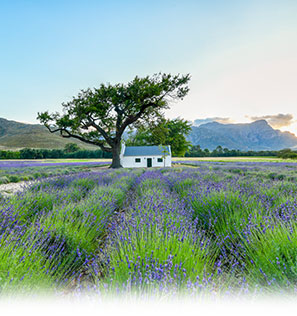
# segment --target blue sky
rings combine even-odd
[[[190,120],[217,117],[232,122],[243,122],[270,115],[273,123],[279,114],[290,114],[290,120],[279,122],[279,128],[297,132],[297,18],[297,0],[269,1],[213,0],[205,1],[99,1],[29,1],[0,1],[0,117],[34,123],[38,111],[60,111],[62,102],[67,101],[81,89],[96,86],[103,82],[127,82],[137,75],[146,75],[158,72],[191,73],[191,91],[184,101],[172,105],[172,109],[166,113],[169,118],[180,116]]]

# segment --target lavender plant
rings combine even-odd
[[[101,292],[174,293],[237,293],[260,291],[296,291],[297,271],[296,251],[297,235],[296,163],[230,163],[192,162],[192,167],[164,168],[153,171],[140,169],[103,170],[96,172],[82,172],[75,174],[59,175],[36,181],[25,188],[23,192],[0,200],[0,290],[4,293],[17,290],[28,291],[48,288],[56,291],[75,290],[91,287]]]

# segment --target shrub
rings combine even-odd
[[[7,176],[3,176],[1,177],[0,178],[0,184],[6,184],[10,182],[9,178]]]

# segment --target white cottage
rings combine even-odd
[[[121,150],[120,158],[121,164],[124,168],[151,167],[171,167],[171,151],[170,146],[128,146],[126,147],[123,143]]]

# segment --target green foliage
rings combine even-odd
[[[73,143],[69,143],[65,145],[64,150],[67,153],[72,153],[76,152],[80,150],[80,148],[77,144]]]
[[[196,239],[194,235],[188,234],[184,236],[182,232],[178,233],[174,233],[168,230],[167,223],[174,223],[178,226],[182,226],[183,217],[178,218],[178,214],[169,212],[170,208],[175,203],[175,199],[171,196],[164,194],[169,185],[160,179],[146,179],[138,186],[136,191],[139,198],[139,218],[136,222],[133,228],[126,227],[120,240],[117,240],[116,246],[111,247],[108,252],[109,264],[108,269],[109,273],[104,281],[119,287],[126,284],[126,282],[133,282],[131,275],[137,271],[137,274],[143,275],[142,282],[138,285],[141,290],[146,290],[152,285],[145,281],[145,277],[149,279],[149,274],[155,272],[155,265],[166,267],[170,260],[170,266],[177,267],[182,265],[183,269],[171,270],[168,277],[177,279],[181,287],[185,286],[186,279],[195,282],[198,277],[202,279],[212,268],[214,264],[216,256],[216,251],[206,246],[208,240],[203,236]],[[141,216],[151,217],[151,221],[150,225],[142,226]],[[157,202],[159,209],[154,209],[153,204]],[[185,270],[187,274],[185,279]]]
[[[76,158],[111,158],[111,154],[110,153],[106,153],[99,149],[100,150],[84,150],[68,151],[57,149],[51,149],[53,150],[45,149],[37,149],[25,148],[20,150],[19,155],[20,159],[43,159]],[[70,147],[74,150],[76,146],[72,146]]]
[[[19,219],[26,222],[31,221],[35,216],[44,212],[48,212],[52,209],[54,205],[60,203],[60,202],[54,192],[50,193],[39,192],[35,193],[33,192],[27,191],[21,199],[20,199],[18,195],[12,197],[10,202],[14,206],[17,211],[18,209]]]
[[[201,149],[200,145],[194,145],[186,152],[185,156],[188,157],[243,157],[241,156],[252,157],[258,156],[261,157],[268,157],[277,156],[279,152],[275,151],[240,151],[240,150],[224,148],[220,146],[216,146],[218,147],[212,151],[206,148],[205,149]]]
[[[0,184],[6,184],[10,182],[9,178],[6,176],[1,176],[0,179]]]
[[[206,196],[194,198],[191,202],[191,204],[194,210],[193,218],[198,220],[198,225],[200,225],[209,231],[214,233],[217,235],[221,235],[225,236],[230,233],[237,234],[237,231],[241,229],[242,225],[248,222],[249,216],[255,216],[261,218],[262,209],[260,204],[254,197],[250,197],[238,194],[238,192],[226,191],[220,192],[212,192]]]
[[[119,183],[115,182],[108,186],[98,186],[94,179],[85,178],[75,180],[71,183],[71,187],[78,188],[80,193],[85,190],[86,194],[82,194],[80,199],[73,199],[72,203],[66,206],[58,203],[51,213],[45,213],[40,221],[46,228],[46,230],[54,229],[58,234],[64,236],[68,242],[75,248],[83,249],[88,253],[96,251],[105,232],[107,222],[113,214],[113,212],[117,207],[121,207],[125,197],[125,193],[131,184],[131,181],[121,181],[121,188],[117,187]]]
[[[25,247],[17,247],[17,241],[13,240],[13,236],[7,238],[6,244],[0,246],[0,286],[1,292],[3,291],[7,292],[13,290],[13,294],[17,290],[21,289],[23,291],[28,293],[29,290],[39,289],[41,288],[46,289],[52,286],[53,282],[47,272],[51,265],[51,262],[45,258],[39,250],[33,249],[37,241],[30,239],[31,233],[25,233],[27,234],[21,238]],[[25,257],[30,258],[30,260],[23,261]]]
[[[150,228],[146,230],[136,231],[131,232],[125,237],[130,239],[130,243],[119,242],[116,249],[111,249],[110,256],[110,260],[111,272],[108,277],[117,285],[121,286],[130,279],[131,271],[137,270],[144,275],[149,273],[148,268],[142,264],[147,261],[148,257],[152,262],[156,262],[165,266],[168,261],[172,256],[172,265],[177,266],[183,263],[183,267],[190,273],[186,276],[194,283],[198,276],[202,279],[206,270],[211,268],[214,263],[214,255],[209,253],[209,249],[202,247],[189,236],[182,238],[176,234],[172,235],[165,235],[160,231],[156,225],[152,224]],[[184,285],[185,280],[183,271],[177,270],[177,277],[180,281],[180,285]],[[145,288],[147,286],[143,281],[142,287]],[[127,266],[127,261],[131,263],[131,267]],[[171,271],[171,277],[173,278],[173,271]]]
[[[279,157],[285,159],[297,159],[297,152],[295,151],[290,150],[292,149],[283,149],[285,150],[280,150],[277,155]]]
[[[183,199],[187,194],[189,190],[195,186],[195,185],[199,185],[199,180],[192,178],[187,178],[175,183],[174,188],[179,194]]]
[[[9,182],[16,183],[20,181],[20,177],[17,175],[9,175],[7,176],[9,180]]]
[[[179,118],[171,120],[161,118],[155,122],[147,123],[138,126],[137,132],[133,136],[133,132],[130,132],[130,138],[127,142],[127,145],[137,146],[150,145],[171,145],[172,156],[184,156],[186,151],[190,148],[190,143],[186,140],[185,136],[190,132],[191,128],[191,124],[187,121]]]
[[[0,274],[0,291],[6,293],[20,291],[27,293],[38,290],[57,290],[61,284],[67,286],[74,281],[83,265],[88,261],[88,257],[98,249],[106,230],[106,226],[115,209],[121,206],[125,197],[125,193],[133,181],[132,177],[123,176],[123,182],[120,176],[108,185],[99,185],[97,177],[77,177],[70,180],[64,177],[60,177],[39,182],[27,188],[24,193],[12,196],[8,201],[11,208],[11,212],[18,224],[16,228],[23,228],[24,233],[16,235],[13,229],[5,231],[5,227],[1,225]],[[106,173],[106,184],[111,177]],[[56,183],[56,188],[52,185]]]
[[[1,150],[0,153],[0,159],[20,159],[20,152],[18,151],[9,151]]]
[[[295,284],[297,276],[297,259],[296,255],[297,251],[297,228],[296,223],[291,223],[291,225],[279,225],[270,228],[264,232],[260,227],[250,235],[248,240],[242,238],[242,242],[245,246],[246,251],[247,273],[248,277],[255,282],[259,282],[263,285],[287,287],[291,283]]]

